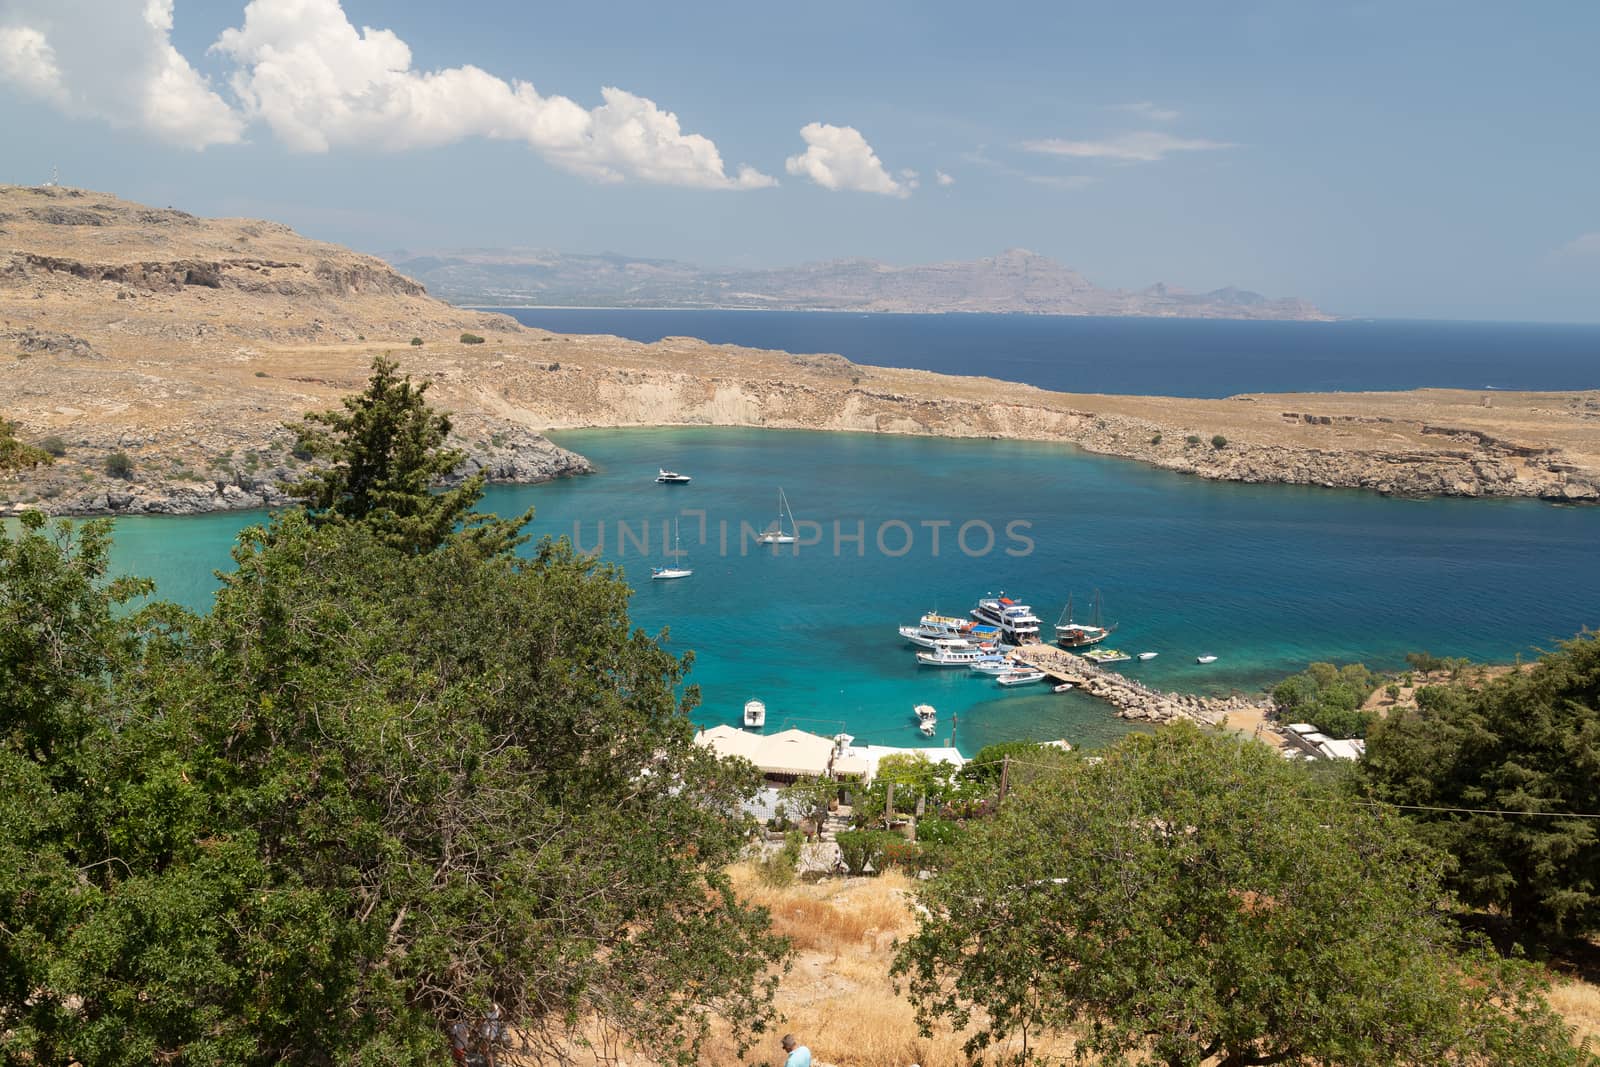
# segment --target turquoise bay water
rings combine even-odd
[[[844,728],[866,742],[918,745],[911,707],[926,701],[940,710],[940,744],[955,723],[956,743],[968,754],[993,741],[1022,736],[1098,744],[1127,730],[1104,705],[1076,694],[1054,695],[1044,685],[1008,691],[965,670],[920,667],[893,629],[929,610],[961,615],[984,593],[1006,591],[1033,605],[1049,630],[1071,592],[1081,619],[1095,587],[1103,591],[1107,618],[1120,623],[1111,643],[1129,652],[1157,650],[1159,658],[1122,669],[1159,687],[1202,692],[1253,690],[1320,658],[1396,668],[1410,650],[1504,661],[1600,624],[1600,509],[1563,508],[1527,501],[1386,499],[1362,492],[1207,482],[1053,445],[731,429],[576,431],[556,436],[600,468],[594,476],[538,486],[491,488],[485,506],[505,515],[536,505],[535,535],[574,536],[593,549],[605,524],[604,556],[620,564],[634,588],[633,619],[652,633],[667,628],[671,649],[697,652],[692,677],[705,693],[697,723],[737,722],[744,700],[757,696],[768,704],[768,730],[794,725],[828,734]],[[237,530],[264,517],[257,513],[118,520],[114,558],[120,571],[154,577],[161,595],[203,609]],[[774,550],[740,542],[741,522],[759,530],[773,519],[780,484],[812,545]],[[648,567],[663,561],[662,533],[677,515],[690,579],[651,582]],[[657,466],[682,470],[695,480],[682,488],[654,484]],[[984,553],[983,523],[995,532],[993,548]],[[1220,657],[1208,667],[1193,662],[1203,652]],[[617,522],[628,523],[629,537],[619,545]],[[966,549],[957,544],[957,530],[968,523]],[[861,526],[864,544],[847,540]]]

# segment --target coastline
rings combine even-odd
[[[793,355],[673,338],[647,345],[608,336],[568,336],[521,328],[478,351],[455,344],[445,360],[426,350],[402,365],[428,384],[456,422],[455,443],[470,454],[465,473],[482,470],[492,482],[526,484],[588,471],[587,461],[547,441],[544,431],[662,427],[741,427],[1048,442],[1211,480],[1369,490],[1385,495],[1527,498],[1574,504],[1600,503],[1600,390],[1572,394],[1428,389],[1401,393],[1248,394],[1222,399],[1056,393],[1013,382],[855,364],[837,355]],[[31,472],[17,482],[4,513],[35,507],[57,514],[184,514],[280,505],[271,487],[296,474],[288,423],[308,410],[326,409],[361,386],[371,356],[394,347],[344,344],[276,346],[245,360],[236,372],[240,403],[212,406],[204,427],[190,419],[164,426],[162,414],[126,411],[134,427],[111,427],[84,461]],[[149,459],[194,446],[230,456],[226,469],[168,477]],[[99,456],[134,442],[143,445],[132,482],[109,479],[94,466]],[[21,424],[36,433],[50,432],[78,408],[12,406]]]

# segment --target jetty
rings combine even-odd
[[[1052,645],[1035,643],[1018,647],[1009,653],[1010,659],[1042,671],[1057,682],[1071,682],[1076,690],[1105,701],[1115,707],[1118,716],[1125,719],[1161,723],[1184,719],[1208,725],[1218,725],[1230,713],[1264,711],[1267,702],[1239,697],[1220,698],[1161,691]]]

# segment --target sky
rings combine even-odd
[[[1092,3],[929,0],[556,4],[509,0],[0,0],[0,183],[40,184],[58,167],[62,183],[201,214],[271,217],[312,236],[379,253],[472,247],[521,247],[679,259],[711,266],[772,266],[856,256],[900,264],[973,259],[1018,246],[1052,256],[1106,287],[1237,285],[1349,316],[1600,322],[1600,3],[1429,2]]]

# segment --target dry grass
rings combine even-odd
[[[1562,1015],[1573,1029],[1576,1039],[1588,1039],[1592,1045],[1600,1049],[1600,987],[1580,979],[1570,978],[1557,981],[1548,993],[1547,998],[1554,1009]]]
[[[910,933],[917,924],[910,905],[911,880],[894,871],[879,878],[835,880],[777,888],[762,883],[753,867],[744,865],[730,872],[741,896],[770,910],[775,930],[791,939],[797,952],[792,969],[784,977],[776,1000],[780,1017],[771,1042],[755,1049],[748,1062],[782,1062],[776,1038],[792,1030],[811,1048],[818,1063],[854,1067],[958,1067],[968,1062],[961,1048],[965,1036],[941,1027],[930,1039],[919,1035],[911,1005],[895,988],[888,975],[897,939]],[[723,1036],[703,1060],[710,1065],[739,1063],[731,1041]],[[1061,1043],[1056,1051],[1068,1055],[1071,1044]]]

